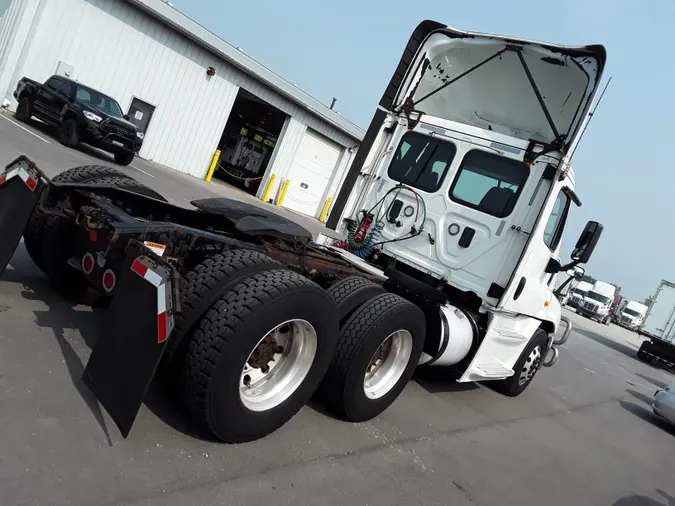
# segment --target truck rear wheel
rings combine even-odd
[[[490,381],[489,384],[493,389],[502,394],[511,397],[515,397],[521,394],[529,385],[541,367],[547,344],[548,337],[545,331],[538,328],[530,342],[521,355],[514,368],[515,372],[513,376],[500,381]]]
[[[224,442],[233,443],[256,440],[278,429],[294,416],[310,398],[329,366],[338,338],[338,322],[335,305],[325,291],[309,280],[294,272],[278,269],[254,274],[239,283],[211,307],[202,318],[189,344],[185,359],[184,374],[186,403],[195,418],[209,428],[214,435]]]
[[[102,177],[114,177],[124,179],[132,179],[130,176],[116,169],[110,167],[94,165],[90,165],[71,168],[55,176],[52,181],[59,183],[75,183],[84,182]],[[47,220],[47,216],[37,205],[32,213],[23,235],[24,241],[24,245],[29,255],[35,264],[44,272],[44,268],[42,263],[41,240],[40,235]]]
[[[182,312],[178,316],[164,355],[164,366],[172,363],[184,354],[188,340],[186,336],[193,332],[196,325],[203,314],[208,310],[210,306],[241,281],[254,273],[281,268],[280,263],[259,252],[251,250],[235,250],[208,257],[188,272],[182,280],[181,293],[181,302]]]
[[[403,390],[410,379],[421,356],[426,330],[425,316],[421,309],[397,295],[385,293],[370,300],[356,310],[343,326],[334,359],[317,393],[318,399],[332,412],[338,416],[354,422],[367,421],[377,416],[392,404]]]
[[[337,307],[338,314],[341,324],[357,309],[371,299],[386,292],[382,286],[372,282],[365,278],[355,276],[344,279],[333,285],[327,290]]]
[[[19,121],[24,122],[29,122],[32,116],[32,103],[30,99],[26,97],[24,97],[19,100],[15,114],[15,116]]]

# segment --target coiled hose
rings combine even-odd
[[[355,239],[357,231],[361,225],[361,223],[353,222],[349,228],[346,240],[338,241],[333,244],[333,246],[349,251],[356,256],[363,259],[367,259],[374,252],[376,243],[380,236],[386,224],[382,221],[377,221],[374,225],[372,229],[369,230],[365,238],[360,242]]]

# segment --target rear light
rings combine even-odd
[[[111,269],[107,269],[104,273],[102,279],[102,285],[104,290],[108,293],[112,292],[114,290],[116,283],[116,276]]]
[[[90,253],[86,253],[82,258],[81,265],[83,270],[85,274],[90,275],[93,270],[95,266],[95,261],[93,255]]]

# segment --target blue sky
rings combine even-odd
[[[594,277],[621,285],[625,296],[641,300],[653,293],[662,277],[675,282],[675,162],[669,151],[675,131],[675,68],[673,64],[675,1],[655,0],[641,3],[629,0],[569,0],[560,4],[530,0],[453,2],[446,0],[427,0],[423,2],[372,0],[329,2],[303,0],[228,2],[213,0],[172,0],[175,7],[326,104],[337,96],[337,111],[365,129],[414,27],[423,19],[432,19],[461,29],[512,35],[572,45],[600,43],[608,48],[608,64],[604,78],[612,76],[612,83],[574,158],[578,192],[585,205],[573,211],[565,234],[564,253],[566,257],[587,220],[593,219],[605,224],[605,232],[586,271]]]

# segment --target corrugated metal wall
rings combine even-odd
[[[36,80],[43,80],[55,73],[59,60],[73,66],[75,78],[115,97],[126,111],[134,96],[157,107],[148,130],[141,156],[198,177],[205,175],[240,86],[294,117],[276,150],[272,172],[285,172],[292,162],[292,156],[307,125],[344,146],[356,144],[353,139],[229,65],[221,59],[122,0],[59,0],[46,3],[20,73]],[[217,68],[217,75],[209,78],[205,70],[210,66]]]
[[[21,21],[28,3],[26,0],[0,0],[0,104],[5,97],[5,92],[14,70],[14,63],[12,58],[10,58],[10,54],[15,52],[15,47],[17,40],[17,33],[21,24]]]

